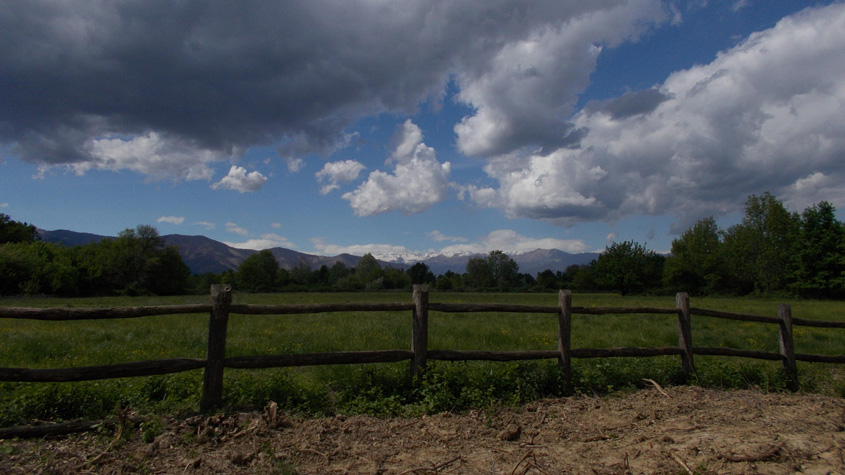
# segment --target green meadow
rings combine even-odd
[[[574,359],[572,387],[565,387],[555,360],[522,362],[430,362],[424,377],[414,380],[409,375],[409,362],[252,370],[226,369],[224,397],[227,410],[261,408],[273,400],[288,410],[307,414],[368,413],[379,415],[416,414],[525,403],[532,400],[580,393],[602,395],[646,386],[645,377],[663,385],[684,384],[678,357]],[[118,320],[54,322],[0,319],[0,367],[59,368],[183,357],[203,358],[206,350],[208,315],[190,314]],[[143,413],[190,413],[198,409],[202,380],[202,370],[169,375],[72,383],[0,383],[0,425],[7,426],[31,421],[105,417],[121,406]],[[350,312],[304,315],[260,316],[231,314],[229,322],[227,356],[410,348],[411,311],[398,312]],[[553,350],[557,347],[555,314],[450,313],[430,312],[429,349]],[[577,315],[573,316],[572,340],[574,348],[677,346],[677,323],[673,315]],[[720,388],[758,388],[767,391],[785,390],[780,362],[696,356],[697,375],[689,384]],[[778,326],[692,316],[694,346],[719,346],[777,352]],[[411,293],[326,293],[234,294],[234,303],[283,304],[343,302],[411,302]],[[0,299],[0,306],[58,307],[102,307],[208,303],[208,296],[57,299]],[[800,391],[845,396],[845,366],[799,362]],[[845,351],[845,330],[794,327],[795,352],[836,355]],[[491,303],[557,305],[557,294],[432,293],[430,302]],[[782,300],[761,298],[707,298],[692,298],[692,307],[774,316]],[[647,297],[575,293],[573,307],[674,307],[673,296]],[[845,301],[791,300],[793,317],[824,320],[845,320]]]

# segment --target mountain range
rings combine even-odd
[[[218,273],[228,269],[237,269],[241,262],[259,251],[235,248],[221,242],[202,236],[192,236],[172,234],[161,236],[165,243],[177,247],[183,260],[194,274]],[[598,253],[582,253],[574,254],[555,249],[537,249],[529,252],[508,254],[519,266],[519,272],[534,275],[547,269],[554,271],[564,271],[569,265],[584,265],[597,258]],[[424,262],[436,276],[449,271],[463,274],[470,258],[483,256],[483,254],[458,254],[450,256],[439,254],[412,260],[399,256],[379,259],[379,264],[383,267],[389,266],[406,269],[417,262]],[[361,257],[347,254],[328,257],[304,253],[284,248],[277,247],[270,249],[282,269],[289,269],[305,266],[313,270],[318,269],[323,265],[330,267],[340,261],[348,267],[354,267]],[[68,246],[82,245],[114,237],[64,230],[47,231],[39,229],[38,233],[42,241]]]

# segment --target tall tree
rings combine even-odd
[[[270,250],[263,250],[246,258],[240,265],[235,275],[235,280],[237,288],[242,291],[249,292],[270,292],[276,290],[276,280],[279,267],[278,263]]]
[[[36,226],[25,223],[22,223],[11,219],[8,215],[0,213],[0,244],[7,243],[29,242],[38,241],[38,236]]]
[[[724,246],[734,286],[744,293],[752,290],[764,293],[786,290],[797,269],[796,246],[800,228],[800,217],[795,213],[790,213],[781,202],[767,192],[761,196],[751,195],[746,202],[745,216],[740,224],[730,227],[725,236]]]
[[[722,243],[719,230],[713,217],[709,217],[699,221],[691,228],[686,231],[677,239],[673,240],[671,254],[666,260],[664,271],[664,279],[669,287],[676,290],[689,292],[693,294],[704,294],[716,292],[721,289],[722,276],[725,271],[724,256],[722,250]]]
[[[802,214],[800,227],[801,227],[797,257],[798,261],[795,281],[791,287],[804,296],[819,298],[840,298],[845,296],[845,230],[842,223],[836,220],[834,206],[828,202],[823,201],[806,209]]]
[[[491,274],[491,280],[498,290],[503,291],[511,290],[517,286],[520,279],[518,264],[511,258],[501,250],[495,250],[490,252],[488,258],[489,267]]]
[[[604,288],[610,290],[617,290],[620,294],[625,295],[659,287],[663,273],[664,257],[633,241],[626,241],[619,243],[614,243],[606,248],[605,252],[601,254],[595,262],[593,271],[597,283]]]
[[[436,279],[433,273],[430,269],[428,265],[422,262],[418,262],[409,267],[408,274],[411,280],[412,284],[419,284],[434,283]]]

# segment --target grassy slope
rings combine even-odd
[[[229,407],[260,406],[273,399],[289,408],[313,413],[362,411],[382,414],[447,410],[498,402],[513,403],[566,394],[553,361],[514,363],[433,363],[424,381],[410,381],[407,363],[261,370],[228,370],[224,389]],[[207,332],[207,315],[174,315],[129,320],[56,322],[0,320],[0,366],[41,368],[79,366],[178,357],[204,357]],[[128,405],[143,411],[179,411],[196,409],[201,385],[201,370],[176,375],[63,384],[0,383],[0,426],[35,418],[98,417],[113,410],[115,404]],[[377,349],[409,348],[411,312],[352,313],[279,316],[231,315],[227,351],[228,356]],[[507,350],[556,348],[556,319],[555,315],[494,314],[445,314],[431,312],[429,348]],[[573,316],[573,343],[575,347],[666,346],[678,344],[675,317],[662,315]],[[646,359],[575,360],[574,391],[601,393],[642,384],[642,378],[652,378],[665,385],[680,382],[678,358],[665,357]],[[720,387],[758,386],[775,390],[783,388],[778,363],[698,356],[699,384]],[[695,346],[717,346],[778,351],[777,326],[693,317],[693,339]],[[411,301],[410,293],[290,294],[235,294],[235,302],[262,304],[372,301]],[[158,298],[49,299],[0,299],[0,306],[127,306],[208,302],[205,296]],[[557,294],[503,294],[431,293],[431,302],[488,302],[557,305]],[[842,370],[831,365],[799,364],[799,375],[805,391],[843,395]],[[841,331],[795,327],[797,353],[842,354]],[[693,298],[692,307],[776,316],[779,301],[770,299]],[[674,307],[673,297],[620,297],[615,295],[574,294],[573,306],[627,306]],[[834,320],[845,319],[845,302],[795,301],[792,305],[794,317]]]

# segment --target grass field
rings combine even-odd
[[[574,360],[572,388],[564,388],[555,360],[511,363],[480,362],[431,362],[423,380],[411,380],[407,363],[254,370],[227,370],[223,392],[228,409],[265,406],[271,400],[290,410],[314,414],[367,412],[380,415],[426,413],[502,404],[513,404],[571,393],[600,394],[644,386],[643,378],[653,379],[665,386],[682,382],[678,357]],[[56,368],[182,357],[201,358],[205,356],[208,319],[207,314],[159,316],[124,320],[53,322],[0,319],[0,367]],[[142,412],[189,412],[198,408],[202,370],[171,375],[74,383],[0,383],[0,425],[13,425],[36,419],[63,419],[107,416],[118,405]],[[401,312],[352,312],[308,315],[264,316],[231,315],[226,356],[410,348],[411,311]],[[448,314],[430,312],[429,349],[555,350],[557,318],[553,315],[509,314]],[[575,348],[677,346],[677,325],[673,315],[574,315],[571,339]],[[785,385],[778,362],[697,356],[698,377],[691,384],[729,388],[759,387],[765,390],[782,390]],[[693,316],[693,345],[729,347],[777,352],[778,326]],[[292,294],[234,294],[235,303],[276,304],[343,302],[411,302],[411,293],[296,293]],[[0,306],[63,306],[86,307],[208,303],[207,296],[153,298],[47,299],[0,299]],[[802,391],[845,396],[845,366],[798,363]],[[836,355],[845,352],[844,330],[794,328],[796,352]],[[545,305],[557,305],[557,294],[505,294],[431,293],[431,302],[476,302]],[[692,298],[693,307],[775,316],[780,300],[743,298]],[[625,306],[674,307],[674,297],[623,297],[607,294],[573,294],[573,306]],[[791,300],[793,317],[827,320],[845,320],[845,302]]]

